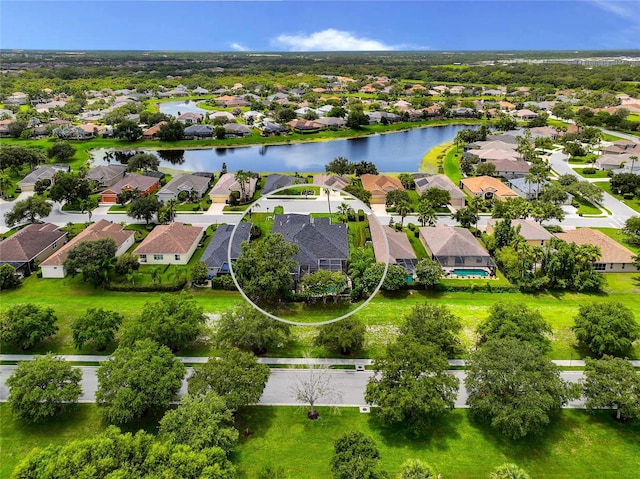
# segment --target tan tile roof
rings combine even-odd
[[[387,262],[386,249],[384,238],[385,232],[389,246],[389,263],[393,264],[399,259],[417,259],[416,255],[405,233],[396,231],[387,225],[383,225],[381,229],[377,221],[370,218],[369,222],[372,240],[375,256],[377,262]]]
[[[384,196],[388,192],[394,190],[405,190],[399,179],[394,177],[383,175],[364,174],[360,177],[364,189],[369,191],[376,196]]]
[[[634,254],[632,252],[617,242],[600,231],[589,228],[578,228],[578,229],[561,233],[556,233],[555,236],[560,239],[569,243],[574,243],[577,245],[590,244],[599,247],[601,251],[601,257],[599,262],[606,263],[632,263]]]
[[[474,177],[462,179],[461,182],[467,189],[475,194],[480,194],[489,189],[495,190],[495,195],[502,197],[517,197],[518,195],[512,190],[499,180],[495,178],[487,176],[480,176],[478,177]]]
[[[511,160],[517,160],[520,156],[518,152],[513,149],[487,148],[489,149],[477,149],[469,150],[468,153],[478,157],[482,160],[502,160],[506,159]]]
[[[440,224],[434,227],[421,227],[419,230],[421,235],[432,254],[437,257],[446,256],[456,256],[465,257],[474,256],[489,257],[489,253],[483,248],[470,231],[464,228],[459,228],[446,225]]]
[[[198,241],[203,229],[202,227],[188,226],[178,222],[174,222],[167,225],[157,225],[151,232],[133,252],[133,254],[154,254],[158,253],[171,254],[186,254],[197,240]]]
[[[550,240],[553,236],[552,234],[539,224],[533,221],[520,219],[515,219],[510,221],[513,228],[520,227],[520,235],[528,241],[543,240]],[[488,225],[494,226],[503,219],[489,219]]]
[[[323,174],[316,174],[313,178],[313,182],[314,184],[330,186],[338,189],[342,189],[350,183],[350,180],[347,178],[342,176]]]
[[[43,266],[57,266],[62,265],[70,249],[82,242],[100,240],[98,239],[110,238],[114,240],[118,248],[134,235],[134,231],[125,231],[122,225],[102,219],[97,222],[92,224],[73,238],[55,253],[40,264]]]
[[[118,182],[104,191],[102,193],[111,192],[117,194],[126,189],[130,189],[132,190],[137,189],[144,192],[158,183],[158,179],[153,177],[136,174],[129,174]]]

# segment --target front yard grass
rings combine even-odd
[[[611,191],[610,182],[594,182],[594,184],[604,191],[610,194],[615,198],[621,201],[628,206],[633,209],[640,214],[640,197],[636,197],[632,199],[625,199],[620,195],[615,194]]]
[[[472,419],[468,410],[458,409],[430,426],[423,436],[416,437],[408,434],[403,426],[384,427],[375,413],[362,414],[355,408],[319,408],[322,417],[315,421],[307,420],[305,407],[249,407],[238,416],[237,428],[242,432],[240,441],[230,458],[237,468],[241,479],[255,478],[267,463],[282,466],[292,478],[323,479],[331,476],[330,465],[335,439],[348,432],[359,431],[373,437],[380,452],[381,468],[394,477],[403,461],[410,458],[419,459],[431,465],[441,476],[461,479],[487,477],[494,468],[505,462],[514,462],[535,478],[635,479],[640,465],[640,457],[637,453],[637,440],[640,430],[638,423],[622,424],[614,422],[609,411],[591,415],[581,410],[563,410],[542,435],[515,441],[507,439],[487,426]],[[68,414],[47,422],[45,426],[28,426],[14,418],[7,404],[0,404],[2,427],[0,434],[1,455],[0,478],[8,478],[17,464],[34,447],[43,448],[50,444],[63,445],[71,441],[91,438],[105,430],[107,426],[101,422],[95,404],[82,404]],[[152,434],[157,430],[155,421],[151,420],[141,426]]]
[[[445,157],[444,164],[444,170],[447,177],[449,177],[454,184],[459,185],[459,183],[462,178],[462,173],[460,169],[460,157],[461,153],[455,148],[451,148]]]

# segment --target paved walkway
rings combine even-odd
[[[293,366],[298,365],[333,366],[371,366],[373,363],[373,359],[361,358],[285,358],[261,357],[257,359],[259,363],[271,365],[289,365]],[[64,360],[79,363],[97,363],[106,361],[111,356],[103,355],[57,355]],[[15,362],[33,360],[37,355],[9,354],[0,354],[0,362]],[[576,359],[577,360],[553,360],[552,362],[561,367],[581,367],[585,366],[585,361]],[[202,356],[191,357],[179,356],[177,357],[186,364],[197,364],[206,363],[210,357]],[[448,362],[451,367],[465,367],[466,361],[461,359],[449,359]],[[640,367],[640,360],[632,360],[631,362],[634,367]]]

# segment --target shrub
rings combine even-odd
[[[592,167],[588,167],[582,169],[583,174],[590,175],[596,174],[597,170],[597,169]]]
[[[233,291],[237,289],[233,280],[230,275],[223,275],[221,276],[213,277],[211,280],[211,285],[212,289]]]

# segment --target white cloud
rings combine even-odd
[[[640,29],[640,2],[634,1],[591,0],[588,2],[604,11],[612,14],[622,19],[621,25],[619,30],[615,36],[625,40],[634,48],[639,47]]]
[[[326,29],[321,31],[308,34],[298,34],[294,35],[286,34],[282,34],[272,40],[272,44],[282,47],[291,51],[378,51],[397,50],[398,46],[389,45],[377,40],[356,36],[351,32],[344,31],[333,29]]]
[[[240,51],[249,51],[249,48],[237,42],[234,42],[230,44],[230,46],[233,50]]]

